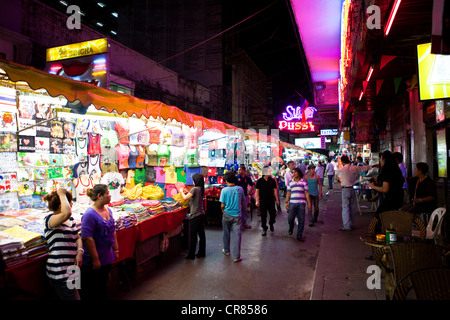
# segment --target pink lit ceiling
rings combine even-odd
[[[290,0],[292,9],[295,19],[310,71],[313,83],[320,82],[324,82],[328,84],[337,84],[339,76],[340,40],[342,0]]]

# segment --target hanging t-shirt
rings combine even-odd
[[[87,205],[91,203],[91,199],[86,195],[86,190],[89,188],[93,188],[94,185],[92,180],[88,178],[84,177],[86,178],[76,178],[74,181],[74,187],[76,202],[79,204],[87,204]]]
[[[125,188],[130,189],[134,188],[135,186],[135,179],[134,181],[135,174],[135,170],[130,169],[130,170],[127,171],[126,183]]]
[[[108,172],[102,177],[101,182],[102,183],[107,185],[111,196],[111,202],[114,202],[122,200],[123,198],[120,193],[121,186],[125,185],[124,184],[124,180],[123,177],[120,173],[116,172]]]
[[[128,164],[129,168],[137,168],[137,159],[139,155],[139,151],[138,151],[136,146],[130,146],[130,151],[128,159]]]
[[[166,192],[165,191],[166,198],[174,198],[172,197],[179,193],[177,188],[176,188],[175,184],[166,184],[164,188],[165,188]]]
[[[184,162],[186,151],[187,150],[183,147],[170,146],[170,164],[176,167],[184,167]]]
[[[102,145],[101,148],[101,163],[116,163],[118,160],[116,148],[112,146],[106,146]]]
[[[198,140],[199,138],[203,133],[202,129],[197,127],[195,128],[184,127],[183,130],[185,146],[189,149],[195,149],[199,147],[198,144]]]
[[[135,176],[134,178],[136,186],[138,184],[142,184],[140,185],[145,186],[146,176],[146,174],[145,169],[141,168],[137,168],[136,170],[135,168]]]
[[[175,168],[177,175],[177,182],[187,183],[186,182],[186,172],[184,167],[177,167]]]
[[[145,171],[145,176],[146,182],[151,183],[155,183],[156,181],[156,172],[155,168],[150,166],[146,166]]]
[[[114,130],[103,130],[101,134],[101,145],[104,146],[110,146],[114,147],[119,143],[118,139],[118,135],[116,131]]]
[[[101,136],[100,134],[88,133],[88,155],[92,155],[101,154]]]
[[[114,127],[117,132],[120,139],[119,138],[119,143],[124,144],[128,144],[129,142],[129,136],[128,138],[129,130],[128,123],[120,121],[121,122],[117,121],[114,126]]]
[[[186,154],[186,163],[188,167],[197,167],[199,166],[198,159],[199,153],[198,149],[187,149]]]
[[[129,144],[134,145],[140,144],[139,143],[138,138],[139,132],[145,129],[145,124],[142,120],[135,118],[131,117],[133,118],[129,118],[128,126],[130,131],[129,142]]]
[[[51,132],[51,137],[56,138],[60,138],[60,139],[64,138],[63,123],[62,121],[56,120],[52,120],[51,122],[50,120]]]
[[[165,175],[165,183],[168,184],[173,184],[177,182],[177,176],[176,171],[174,166],[164,167]]]
[[[89,178],[95,181],[98,181],[101,177],[101,164],[100,160],[101,156],[100,154],[98,155],[92,155],[88,157],[88,170]]]
[[[170,153],[170,151],[169,146],[165,145],[159,145],[158,148],[158,165],[161,166],[165,166],[169,165]]]
[[[172,146],[179,147],[184,147],[184,136],[182,131],[180,130],[182,129],[176,129],[172,131]]]
[[[197,173],[201,173],[201,168],[199,167],[186,167],[186,185],[194,185],[194,183],[192,179],[192,176]]]
[[[119,143],[115,148],[117,152],[118,161],[119,163],[119,170],[129,168],[128,162],[128,158],[131,151],[128,145],[123,144]]]
[[[160,137],[161,144],[167,145],[171,145],[172,143],[172,130],[168,128],[163,128],[161,132]]]
[[[146,156],[145,152],[145,148],[143,146],[137,145],[139,146],[136,146],[139,153],[136,160],[136,168],[144,168],[145,156]]]
[[[149,136],[149,143],[153,143],[158,144],[160,143],[160,136],[161,132],[158,128],[154,127],[153,127],[149,129],[148,128]]]
[[[146,146],[146,164],[150,166],[158,166],[158,155],[157,151],[158,149],[158,145],[156,144],[152,144],[148,146]]]
[[[154,168],[156,172],[156,178],[155,182],[160,183],[165,183],[165,174],[164,167],[159,166]]]
[[[88,139],[83,137],[77,137],[75,140],[75,148],[76,154],[80,161],[82,161],[87,158],[88,152]]]

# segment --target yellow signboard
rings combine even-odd
[[[417,45],[418,62],[419,88],[419,97],[421,101],[424,100],[444,99],[450,97],[450,55],[439,55],[431,53],[431,43]]]
[[[106,53],[108,48],[107,42],[107,38],[104,38],[72,44],[71,44],[47,49],[46,56],[46,61],[48,62],[61,60],[79,57],[84,56],[97,54]]]

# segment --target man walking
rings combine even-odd
[[[240,255],[241,243],[241,213],[245,202],[244,197],[244,192],[242,187],[236,185],[236,176],[234,172],[229,171],[224,174],[224,179],[227,185],[221,192],[219,201],[221,202],[221,207],[223,214],[222,218],[223,232],[223,247],[222,253],[227,256],[230,255],[230,243],[231,235],[233,238],[233,246],[232,255],[234,262],[238,262],[242,260]]]
[[[326,168],[328,180],[329,185],[328,186],[329,189],[333,189],[333,185],[335,172],[335,168],[331,158],[330,159],[329,157],[327,166]]]
[[[267,226],[267,211],[269,214],[269,224],[271,232],[274,232],[274,226],[276,215],[276,211],[275,204],[279,207],[280,203],[277,190],[277,184],[275,180],[271,177],[271,168],[267,166],[263,168],[263,176],[259,178],[256,184],[256,205],[260,208],[261,218],[261,224],[263,231],[261,236],[266,236],[268,227]]]
[[[371,165],[357,166],[351,165],[349,157],[345,155],[340,158],[343,165],[343,167],[337,170],[337,176],[341,177],[342,197],[342,213],[343,227],[339,230],[344,231],[351,231],[354,227],[354,217],[356,210],[356,196],[354,191],[353,186],[359,177],[362,172],[367,171],[373,167]]]
[[[305,208],[306,202],[308,206],[308,210],[311,210],[311,203],[308,191],[308,184],[303,178],[303,174],[299,168],[294,168],[293,170],[294,176],[287,187],[286,204],[286,208],[288,212],[289,234],[292,235],[294,226],[295,219],[297,216],[298,221],[297,240],[302,242],[304,241],[302,236],[303,234],[305,218]]]
[[[236,185],[240,186],[243,188],[245,199],[245,203],[242,210],[242,227],[245,229],[251,229],[251,226],[247,224],[248,216],[248,186],[251,186],[251,188],[254,188],[254,184],[251,178],[246,173],[246,169],[244,165],[241,165],[238,170],[237,181]]]

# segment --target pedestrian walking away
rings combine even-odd
[[[240,253],[241,247],[241,225],[242,221],[241,216],[242,208],[245,203],[244,194],[242,187],[236,185],[237,180],[234,172],[229,171],[224,174],[224,179],[227,185],[221,192],[219,200],[221,203],[221,207],[223,214],[222,220],[223,230],[223,254],[227,256],[230,255],[230,246],[231,236],[233,239],[233,248],[231,252],[234,262],[238,262],[242,260]]]
[[[269,221],[270,231],[274,233],[274,225],[276,221],[276,209],[275,205],[279,205],[280,203],[277,190],[277,183],[271,176],[272,171],[270,167],[267,166],[263,168],[263,175],[256,183],[256,206],[260,208],[261,218],[262,236],[266,236],[268,227],[267,226],[267,214],[269,214]]]
[[[286,208],[288,212],[289,235],[292,235],[296,218],[298,219],[297,234],[297,240],[304,242],[303,236],[305,216],[305,206],[307,205],[309,210],[311,210],[311,203],[308,191],[308,184],[303,178],[303,174],[301,170],[295,167],[293,170],[294,175],[287,188],[286,203]]]
[[[322,185],[320,177],[316,174],[314,165],[310,165],[307,172],[306,179],[308,186],[308,191],[311,202],[311,204],[314,205],[314,216],[312,212],[312,205],[311,209],[308,209],[308,214],[309,226],[312,227],[317,221],[318,216],[319,212],[319,202],[322,197]]]
[[[328,180],[328,187],[329,189],[333,189],[333,185],[335,172],[335,167],[333,163],[331,157],[328,161],[327,167],[326,168]]]
[[[253,191],[254,187],[254,184],[250,176],[247,175],[246,167],[243,165],[241,165],[238,170],[237,181],[236,185],[241,186],[243,189],[245,197],[245,203],[242,210],[242,227],[245,229],[251,229],[251,226],[247,224],[248,216],[248,206],[249,200],[248,189],[249,185]]]

